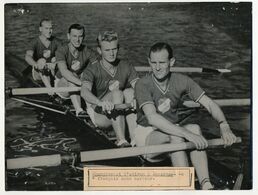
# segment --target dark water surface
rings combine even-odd
[[[72,23],[80,23],[86,27],[86,38],[85,43],[94,49],[96,45],[96,38],[99,30],[114,28],[119,34],[120,46],[119,54],[121,58],[128,58],[134,66],[147,66],[147,55],[149,47],[156,41],[165,41],[171,44],[175,50],[176,66],[182,66],[218,68],[231,68],[232,73],[220,75],[188,74],[200,84],[211,98],[251,98],[251,78],[252,64],[251,3],[144,3],[122,4],[6,4],[5,9],[5,50],[6,54],[5,73],[5,87],[16,87],[20,86],[19,74],[26,66],[23,60],[28,44],[38,35],[38,24],[41,18],[50,17],[54,22],[54,35],[65,42],[68,28]],[[6,158],[28,155],[35,155],[45,153],[68,152],[72,150],[80,150],[77,139],[66,135],[63,131],[65,127],[55,124],[55,118],[50,122],[44,121],[46,135],[42,133],[42,122],[38,110],[6,98]],[[82,173],[80,168],[61,166],[57,168],[44,168],[7,171],[6,190],[82,190]],[[251,188],[250,171],[251,167],[250,154],[250,117],[251,109],[247,107],[235,107],[233,108],[224,108],[225,114],[232,128],[244,141],[244,146],[209,152],[212,156],[235,170],[239,169],[239,161],[240,157],[248,161],[245,172],[246,176],[245,189]],[[194,116],[204,131],[218,135],[219,132],[215,122],[211,120],[207,112],[201,111],[200,115]]]

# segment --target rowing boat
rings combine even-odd
[[[70,136],[76,137],[81,146],[81,150],[88,151],[97,151],[103,149],[117,148],[113,141],[115,140],[114,133],[113,134],[96,127],[93,125],[88,117],[83,118],[79,118],[75,116],[74,112],[66,106],[62,105],[58,105],[54,103],[44,100],[46,98],[42,98],[39,101],[39,95],[36,99],[25,97],[16,97],[17,100],[21,100],[25,103],[28,102],[41,105],[41,106],[51,108],[52,110],[48,110],[41,108],[47,118],[46,120],[52,121],[56,123],[61,123],[65,120],[67,124],[72,124],[73,132],[65,132]],[[217,187],[222,188],[232,189],[236,180],[238,173],[222,165],[211,158],[209,158],[210,172],[211,178],[213,182]],[[99,160],[83,163],[88,166],[94,164],[106,166],[134,166],[138,167],[145,166],[159,166],[159,163],[154,164],[143,160],[139,155],[134,157],[122,158],[117,159],[105,160]],[[165,162],[165,166],[169,166],[168,162]],[[53,110],[59,111],[60,112],[54,112]],[[164,161],[161,165],[164,166]]]
[[[47,121],[52,121],[56,123],[61,123],[66,120],[67,124],[72,124],[71,127],[73,130],[73,132],[65,132],[69,135],[77,138],[81,146],[81,150],[88,151],[97,151],[103,149],[117,148],[114,142],[115,139],[114,134],[99,128],[95,127],[87,116],[83,118],[76,117],[74,111],[70,108],[68,104],[60,105],[46,100],[47,96],[42,95],[35,98],[29,97],[15,97],[16,100],[19,100],[26,104],[32,105],[33,104],[40,108],[45,114]],[[232,189],[236,180],[238,173],[220,164],[211,158],[209,158],[210,172],[211,178],[213,183],[218,187],[223,188]],[[140,156],[131,157],[107,160],[90,161],[83,164],[88,166],[92,165],[115,166],[157,166],[160,164],[155,164],[148,162],[144,161]],[[165,166],[169,166],[168,162],[166,162]],[[164,166],[164,161],[161,165]],[[217,170],[223,170],[220,172]]]
[[[118,148],[114,143],[115,138],[114,136],[115,134],[96,127],[91,122],[89,117],[78,118],[73,111],[68,103],[59,104],[48,101],[48,95],[25,96],[27,95],[17,94],[21,96],[16,96],[12,97],[14,100],[22,102],[39,108],[45,114],[46,120],[51,121],[51,120],[56,123],[63,123],[64,120],[66,123],[71,125],[70,128],[74,130],[66,132],[70,136],[76,137],[81,146],[80,145],[80,150],[86,151],[98,151],[103,149],[107,149]],[[209,159],[209,169],[212,182],[219,188],[233,189],[235,183],[237,179],[238,172],[234,171],[210,158]],[[127,157],[116,159],[102,160],[97,160],[84,163],[82,164],[88,166],[92,165],[115,166],[134,166],[138,167],[145,166],[171,166],[166,161],[161,163],[155,164],[146,161],[142,159],[140,155],[132,157]],[[194,108],[188,109],[183,109],[184,113],[189,113],[185,115],[187,116],[194,111],[195,107],[200,107],[198,106],[189,106]]]

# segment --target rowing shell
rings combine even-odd
[[[57,105],[47,101],[35,100],[28,98],[26,100],[32,103],[41,105],[43,110],[48,114],[45,115],[50,117],[46,120],[49,121],[56,119],[52,122],[57,122],[63,123],[65,120],[67,124],[71,124],[72,131],[66,132],[69,136],[76,137],[81,145],[81,149],[85,151],[80,154],[80,161],[85,161],[87,165],[95,164],[106,166],[137,166],[135,167],[144,166],[152,166],[154,165],[144,161],[140,157],[134,155],[139,155],[144,154],[139,150],[145,151],[146,148],[136,149],[138,148],[118,149],[113,142],[111,137],[102,130],[98,128],[94,127],[90,121],[84,118],[80,118],[76,117],[74,113],[66,108],[66,107],[61,105]],[[209,158],[209,163],[214,170],[211,170],[211,178],[214,183],[218,186],[223,186],[229,188],[233,188],[234,183],[238,174],[221,165]],[[62,157],[58,154],[56,155],[44,157],[37,159],[37,157],[32,158],[19,159],[9,159],[7,162],[7,168],[14,168],[18,166],[22,166],[23,162],[27,161],[29,159],[29,164],[33,162],[32,159],[36,159],[36,163],[40,162],[41,166],[56,165],[62,162]],[[58,117],[52,117],[57,113],[52,111],[54,110],[58,110],[64,114],[60,115],[59,113]],[[228,173],[222,177],[217,174],[218,170],[223,170],[221,174]],[[165,151],[164,148],[157,146],[156,150],[157,149]],[[42,107],[48,107],[53,110],[46,110]],[[112,156],[120,159],[113,159],[109,160]],[[50,163],[47,165],[43,165],[44,162]],[[171,151],[171,145],[170,148],[166,151]],[[129,152],[133,157],[129,157]],[[180,149],[186,149],[185,147]],[[151,150],[155,150],[153,148]],[[123,150],[122,152],[119,150]],[[127,156],[120,156],[125,155]]]

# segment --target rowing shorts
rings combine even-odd
[[[146,139],[149,134],[153,131],[155,130],[155,128],[150,126],[146,127],[142,126],[138,124],[135,130],[135,135],[136,133],[135,137],[136,145],[137,147],[141,146],[145,146],[146,144]]]
[[[150,126],[146,127],[139,125],[137,125],[137,126],[134,133],[135,133],[135,138],[136,146],[138,147],[149,146],[147,145],[146,144],[146,140],[149,135],[154,131],[157,129],[155,128]],[[156,157],[152,158],[148,157],[146,153],[145,155],[142,155],[143,158],[150,162],[155,163],[153,162],[158,162],[162,161],[167,157],[166,154],[158,157],[157,159]]]

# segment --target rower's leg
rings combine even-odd
[[[120,115],[115,118],[116,119],[111,119],[112,123],[112,126],[115,132],[117,137],[117,141],[120,142],[126,141],[125,138],[125,120],[124,116]],[[124,98],[123,97],[123,92],[119,90],[114,90],[111,92],[112,102],[115,104],[119,104],[123,103]]]
[[[127,115],[126,116],[126,120],[128,127],[131,141],[131,145],[134,146],[136,144],[135,141],[135,132],[134,132],[137,126],[136,119],[137,121],[137,118],[136,113],[131,113]],[[125,103],[129,103],[133,102],[134,98],[134,90],[132,88],[128,88],[123,91],[123,94],[125,99]]]
[[[172,162],[172,165],[175,167],[188,167],[189,165],[187,155],[185,151],[178,151],[170,153],[170,157]],[[177,136],[170,136],[170,141],[173,145],[174,144],[185,142],[186,141],[182,138]]]
[[[140,143],[142,144],[137,143],[137,146],[141,146],[156,145],[165,144],[170,142],[170,137],[169,135],[162,132],[158,130],[154,130],[148,134],[145,139],[145,143]],[[144,158],[151,162],[155,162],[161,161],[167,158],[168,157],[167,153],[156,153],[152,154],[148,154],[144,155]],[[142,134],[138,131],[139,129],[135,130],[139,132],[135,132],[141,134],[140,136],[139,134],[137,138],[139,141],[139,138],[145,134],[145,132]]]
[[[125,138],[125,120],[124,116],[120,115],[118,116],[114,119],[106,119],[108,118],[104,115],[102,115],[100,114],[96,113],[94,114],[95,118],[95,122],[97,126],[102,127],[108,127],[109,123],[113,128],[115,132],[117,139],[118,144],[119,142],[122,143],[122,142],[127,143],[126,139]],[[123,103],[124,98],[123,97],[123,92],[119,90],[113,90],[113,91],[105,95],[102,99],[103,100],[110,101],[115,104],[119,104]]]
[[[195,168],[197,176],[201,186],[203,190],[212,189],[213,187],[213,186],[210,181],[209,177],[208,164],[207,155],[205,151],[203,151],[193,150],[190,154],[191,161],[193,165]],[[199,125],[193,124],[189,124],[185,126],[184,127],[193,133],[200,135],[202,134]]]
[[[51,85],[50,77],[42,74],[43,73],[39,73],[42,81],[44,83],[45,87],[49,88],[53,87]],[[54,95],[54,92],[49,92],[48,95]]]
[[[107,128],[111,126],[112,124],[111,120],[106,117],[108,116],[94,112],[94,121],[95,125],[101,128]]]
[[[81,99],[80,95],[77,94],[79,93],[70,93],[70,98],[73,105],[75,109],[76,113],[77,116],[81,111],[83,111],[82,107],[81,109]],[[72,83],[68,82],[68,86],[71,87],[75,87],[76,85]]]

